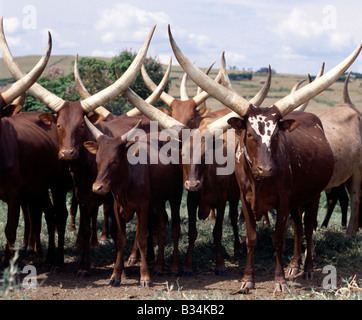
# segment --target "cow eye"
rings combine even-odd
[[[248,132],[247,135],[248,138],[252,137],[252,134]]]

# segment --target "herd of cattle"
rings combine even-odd
[[[41,218],[44,211],[49,235],[47,261],[57,270],[64,264],[64,239],[67,217],[66,194],[74,189],[74,200],[80,210],[80,224],[77,244],[81,247],[81,260],[77,276],[86,276],[90,269],[90,248],[97,240],[93,221],[97,218],[98,208],[103,204],[105,219],[112,218],[111,234],[116,246],[117,257],[109,285],[120,285],[124,263],[123,258],[126,241],[126,224],[137,214],[137,234],[128,263],[133,264],[140,254],[140,286],[151,286],[151,279],[146,257],[146,249],[152,250],[146,237],[157,228],[158,250],[154,272],[162,273],[164,265],[164,251],[167,220],[166,202],[170,202],[173,245],[171,272],[177,275],[181,270],[178,249],[180,233],[180,207],[183,190],[187,190],[187,201],[189,232],[189,246],[182,268],[184,274],[192,274],[194,244],[197,237],[196,218],[206,219],[213,210],[216,216],[213,234],[216,247],[216,274],[226,274],[221,244],[224,214],[227,201],[230,208],[229,213],[235,236],[235,251],[240,250],[237,222],[239,217],[238,204],[241,200],[246,229],[247,259],[240,292],[246,292],[255,287],[254,250],[257,242],[256,221],[266,219],[269,210],[277,211],[275,229],[272,239],[276,254],[275,290],[283,291],[287,288],[282,258],[287,222],[290,215],[294,230],[294,256],[288,271],[291,275],[299,273],[302,261],[301,248],[303,228],[307,244],[303,276],[313,278],[312,239],[321,192],[346,187],[350,195],[351,213],[346,233],[350,236],[358,231],[362,170],[362,116],[352,103],[347,92],[348,76],[345,85],[343,103],[316,115],[304,111],[308,101],[332,85],[350,66],[358,56],[362,48],[362,44],[347,58],[323,76],[323,69],[315,80],[300,88],[296,88],[288,95],[267,108],[260,107],[270,88],[271,71],[263,87],[252,100],[247,101],[235,91],[226,72],[223,54],[220,71],[214,80],[191,63],[178,47],[169,28],[170,43],[177,60],[188,76],[199,88],[197,95],[191,99],[183,89],[179,100],[163,91],[167,83],[171,67],[171,60],[162,82],[156,86],[147,74],[143,64],[155,27],[151,31],[129,69],[107,88],[93,95],[89,94],[83,84],[75,61],[75,75],[78,88],[83,100],[75,102],[65,101],[35,82],[45,68],[51,52],[52,41],[50,33],[48,47],[38,64],[27,75],[13,58],[6,41],[1,20],[0,27],[0,46],[5,64],[17,82],[0,95],[1,122],[0,127],[0,199],[8,204],[8,212],[5,233],[7,241],[2,262],[6,263],[12,256],[21,207],[24,212],[26,230],[24,239],[34,239],[34,262],[44,260],[40,239]],[[221,150],[225,153],[231,152],[235,170],[230,174],[217,174],[218,170],[226,165],[215,161],[206,161],[207,141],[216,142],[222,140]],[[136,108],[118,117],[101,106],[123,93]],[[18,112],[22,102],[15,100],[27,91],[54,112]],[[139,71],[153,95],[144,100],[129,88]],[[160,162],[129,163],[130,150],[134,156],[146,150],[147,159],[156,153]],[[151,141],[153,121],[158,123],[157,134],[160,138],[165,130],[172,130],[173,134],[155,144]],[[213,112],[205,106],[205,101],[211,95],[226,107]],[[163,161],[173,151],[161,152],[167,143],[177,147],[176,161]],[[160,98],[168,107],[155,108],[153,104]],[[193,129],[189,138],[185,140],[181,133],[186,129]],[[140,129],[145,133],[144,139],[135,139]],[[58,242],[55,246],[55,229],[58,234]],[[186,152],[190,157],[185,161]]]

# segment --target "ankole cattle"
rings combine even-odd
[[[50,33],[47,50],[37,65],[28,74],[21,77],[7,90],[0,94],[0,112],[1,116],[0,125],[0,198],[8,204],[7,223],[5,229],[7,243],[4,254],[3,260],[6,264],[13,253],[21,205],[30,216],[34,238],[34,262],[43,262],[43,255],[40,237],[41,215],[43,211],[47,211],[46,217],[49,235],[48,262],[54,266],[62,263],[63,257],[64,233],[59,222],[65,220],[67,216],[65,201],[67,177],[63,161],[59,160],[57,156],[57,137],[55,125],[49,128],[40,121],[38,112],[25,112],[12,116],[15,105],[5,107],[27,90],[34,84],[45,68],[50,56],[52,44]],[[57,220],[59,236],[58,241],[58,256],[56,256],[54,238],[55,219]],[[49,188],[52,192],[53,198],[53,207],[48,213],[46,206],[49,199],[48,192]]]
[[[247,291],[255,286],[254,252],[257,239],[255,220],[261,219],[261,214],[270,209],[277,209],[276,227],[272,239],[276,254],[275,290],[286,290],[286,283],[282,261],[282,255],[285,236],[287,217],[291,214],[292,218],[298,220],[299,215],[298,208],[305,208],[305,220],[312,220],[317,211],[320,193],[327,185],[332,177],[334,166],[334,157],[323,130],[323,126],[319,118],[312,114],[304,112],[291,112],[298,107],[329,87],[344,73],[359,55],[362,44],[347,58],[340,64],[318,79],[273,104],[270,108],[263,108],[253,105],[248,101],[211,80],[189,61],[176,44],[173,38],[169,26],[169,35],[172,48],[178,62],[191,79],[206,92],[237,113],[237,117],[228,118],[228,124],[240,132],[240,158],[235,164],[235,173],[241,192],[242,205],[246,224],[247,236],[247,261],[240,291]],[[306,228],[307,254],[305,265],[305,272],[310,275],[313,271],[313,266],[311,254],[313,223],[308,223]]]
[[[44,113],[39,116],[44,123],[50,125],[54,122],[57,126],[58,142],[59,146],[58,155],[59,159],[69,161],[70,169],[74,182],[78,197],[80,209],[80,228],[82,236],[82,256],[78,273],[79,276],[84,276],[89,273],[90,263],[89,251],[90,247],[90,219],[97,214],[99,206],[105,202],[113,203],[111,194],[102,196],[93,193],[91,187],[96,177],[96,163],[93,155],[86,150],[83,145],[84,141],[92,140],[92,136],[86,126],[84,120],[84,116],[93,111],[99,111],[96,109],[121,94],[133,81],[139,72],[145,57],[153,34],[156,26],[154,26],[136,57],[126,72],[113,84],[99,92],[81,101],[73,102],[63,100],[40,85],[36,83],[28,90],[30,94],[49,107],[55,114]],[[14,59],[9,49],[6,41],[1,22],[0,42],[5,64],[14,77],[18,79],[22,77],[24,73]],[[130,130],[140,120],[139,117],[129,117],[125,115],[111,121],[101,122],[108,127],[103,129],[105,133],[112,132],[112,130],[120,130],[121,134]],[[143,118],[143,126],[147,126],[147,119]]]
[[[154,271],[162,274],[164,263],[164,252],[167,214],[165,208],[166,201],[170,202],[172,221],[172,234],[174,246],[174,253],[171,268],[171,273],[179,274],[178,244],[180,233],[180,219],[179,212],[182,194],[182,171],[179,165],[165,162],[165,155],[160,152],[160,144],[151,142],[152,132],[145,137],[143,141],[138,144],[138,151],[133,149],[132,137],[135,133],[138,126],[129,132],[119,137],[110,137],[104,134],[93,125],[85,118],[86,123],[96,139],[96,142],[86,141],[85,145],[89,152],[96,153],[96,157],[98,172],[97,177],[93,185],[93,191],[100,194],[112,192],[119,215],[116,213],[117,225],[117,259],[110,283],[115,286],[120,284],[123,267],[123,253],[126,242],[126,223],[131,220],[135,211],[137,216],[137,230],[136,241],[141,255],[140,282],[142,287],[151,286],[151,279],[145,254],[147,245],[146,234],[150,211],[156,214],[158,226],[158,254]],[[146,153],[147,163],[134,163],[128,159],[131,152]],[[150,159],[155,153],[160,159],[155,164],[150,163]]]

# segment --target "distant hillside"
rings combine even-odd
[[[307,78],[307,76],[274,73],[272,76],[272,84],[268,95],[262,106],[267,106],[272,104],[288,94],[293,86],[299,81]],[[337,82],[327,90],[310,101],[307,111],[317,113],[324,109],[343,102],[343,82]],[[238,93],[248,99],[251,99],[262,86],[267,74],[253,73],[252,80],[247,80],[233,81],[233,85]],[[349,93],[352,101],[362,113],[362,79],[353,76],[349,84]],[[68,55],[66,56],[51,56],[45,74],[48,68],[55,65],[61,68],[66,73],[72,72],[74,56]],[[180,84],[184,71],[178,66],[173,66],[170,77],[172,81],[169,92],[172,95],[176,98],[180,98]],[[26,56],[24,57],[17,57],[16,60],[23,69],[27,72],[39,61],[40,56]],[[0,59],[0,86],[12,79],[10,74],[2,59]],[[224,107],[216,100],[211,98],[207,100],[207,106],[214,110]],[[187,85],[189,97],[193,97],[196,93],[197,87],[191,80],[188,80]],[[210,71],[210,77],[215,78],[218,71],[216,68]],[[103,58],[99,57],[101,59],[109,62],[112,58]],[[231,70],[230,72],[237,73],[242,71]]]

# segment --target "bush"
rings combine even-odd
[[[87,90],[92,94],[94,94],[109,86],[117,80],[116,71],[120,76],[127,70],[137,54],[127,50],[123,50],[118,56],[113,57],[109,63],[95,58],[79,58],[78,65],[81,77]],[[63,70],[55,66],[51,66],[46,75],[41,76],[38,80],[38,83],[64,100],[73,101],[79,101],[81,98],[77,90],[73,72],[65,75]],[[148,73],[155,83],[159,83],[164,75],[161,64],[156,58],[146,58],[144,63]],[[116,99],[103,106],[116,115],[122,114],[133,108],[125,96],[121,95]],[[50,111],[47,107],[32,96],[27,93],[23,111],[40,110]],[[132,89],[143,98],[146,99],[151,93],[146,87],[140,74],[139,74],[131,86]],[[164,89],[167,93],[169,85]]]

